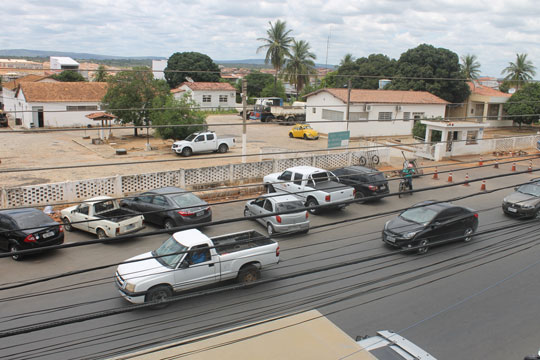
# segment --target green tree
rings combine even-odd
[[[303,40],[298,41],[294,40],[291,49],[291,53],[287,59],[284,71],[285,73],[285,80],[296,87],[297,96],[302,90],[305,84],[309,83],[310,74],[311,75],[316,73],[314,60],[316,59],[316,55],[310,51],[310,47],[309,43]]]
[[[155,97],[152,102],[152,107],[165,109],[163,110],[150,112],[149,115],[152,125],[177,125],[200,124],[202,125],[170,127],[161,127],[155,128],[155,136],[165,139],[175,139],[173,140],[183,139],[194,132],[203,130],[205,121],[205,115],[200,111],[193,110],[193,102],[188,101],[186,97],[182,97],[180,100],[176,100],[172,95]]]
[[[520,128],[522,123],[529,124],[538,121],[540,112],[540,83],[534,82],[525,84],[521,89],[515,92],[503,106],[504,110],[510,119],[519,124]]]
[[[299,95],[299,98],[301,98],[308,94],[320,89],[323,88],[322,83],[322,82],[318,84],[308,84],[304,87],[302,91]]]
[[[353,63],[354,63],[355,59],[353,55],[350,53],[346,53],[343,58],[340,62],[339,66],[341,67],[342,66],[349,65]]]
[[[468,54],[461,57],[461,69],[464,77],[469,80],[472,79],[477,79],[480,74],[480,64],[477,60],[476,55]]]
[[[65,70],[61,72],[61,73],[53,75],[50,77],[58,81],[65,82],[85,82],[86,80],[78,71],[72,70]]]
[[[277,84],[270,83],[265,86],[261,92],[261,97],[281,97],[282,99],[286,99],[285,87],[281,81],[278,81]]]
[[[170,57],[167,62],[167,66],[165,69],[165,78],[171,89],[173,89],[183,82],[187,81],[188,77],[197,82],[220,82],[220,71],[218,65],[214,63],[212,59],[207,55],[196,52],[185,52],[181,53],[177,52]]]
[[[284,64],[286,57],[290,56],[290,48],[293,38],[289,35],[292,30],[287,30],[285,21],[277,20],[274,25],[269,21],[270,28],[267,31],[267,38],[260,38],[256,39],[265,43],[257,48],[257,54],[262,50],[266,50],[265,62],[266,64],[271,63],[275,71],[274,88],[275,92],[273,96],[277,96],[276,92],[277,90],[277,81],[280,71]]]
[[[253,71],[245,77],[247,84],[247,97],[261,97],[261,92],[269,83],[272,84],[275,78],[270,74],[262,73],[258,71]],[[241,92],[241,83],[239,89]]]
[[[104,65],[99,65],[95,74],[93,81],[96,82],[106,82],[109,75],[107,74],[106,69]]]
[[[102,100],[102,107],[107,111],[117,116],[120,122],[124,124],[132,124],[136,126],[146,125],[149,117],[149,112],[156,97],[167,97],[170,93],[169,89],[165,81],[154,79],[151,69],[147,67],[136,67],[129,71],[121,71],[116,76],[108,78],[108,87],[107,92]],[[133,135],[137,136],[137,129],[135,126]]]
[[[448,49],[440,48],[436,48],[431,45],[423,44],[415,48],[411,49],[402,54],[397,62],[396,74],[394,79],[388,88],[396,90],[404,90],[427,91],[443,99],[452,103],[461,103],[465,101],[470,94],[470,90],[465,80],[458,80],[463,78],[459,64],[458,55]]]
[[[509,62],[509,66],[504,69],[501,74],[507,74],[504,79],[511,82],[518,89],[523,86],[523,84],[533,79],[536,74],[536,69],[533,65],[531,60],[527,60],[527,54],[516,54],[516,62]]]
[[[396,70],[396,60],[382,54],[372,54],[367,57],[359,58],[352,62],[345,62],[335,71],[327,75],[324,80],[328,87],[341,88],[347,86],[349,78],[351,80],[352,88],[361,89],[378,89],[379,85],[379,79],[393,76]],[[346,76],[348,75],[355,75],[353,76]]]

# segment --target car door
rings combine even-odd
[[[209,151],[211,149],[210,148],[206,139],[206,135],[202,134],[196,137],[193,143],[194,149],[194,151],[199,152]]]
[[[448,208],[441,211],[434,219],[431,224],[431,229],[429,237],[430,242],[437,242],[446,240],[451,239],[455,236],[456,231],[457,230],[453,229],[454,223],[454,219],[453,214],[455,214],[452,208]]]
[[[219,273],[219,260],[217,255],[212,256],[210,250],[207,245],[197,245],[189,249],[194,251],[189,252],[179,264],[176,269],[174,274],[175,284],[175,290],[181,290],[208,285],[217,281]],[[189,259],[195,251],[200,251],[204,252],[206,259],[203,261],[195,264]]]
[[[451,234],[449,235],[448,239],[452,239],[459,240],[459,237],[463,235],[465,231],[468,227],[472,227],[472,223],[471,216],[470,212],[463,208],[459,207],[454,207],[447,210],[448,212],[448,230]]]
[[[293,173],[290,171],[285,171],[277,178],[278,182],[274,184],[274,188],[285,192],[289,192],[291,190],[289,189]]]
[[[251,214],[256,216],[262,214],[263,206],[264,206],[265,198],[260,197],[262,198],[257,198],[257,199],[250,203],[249,209]],[[258,218],[256,220],[264,224],[264,219]]]
[[[9,218],[5,216],[0,214],[0,249],[7,251],[9,250],[9,238],[10,234],[9,231],[13,229],[13,225],[9,219]]]
[[[135,211],[139,213],[143,214],[145,221],[153,223],[153,214],[147,213],[152,210],[152,200],[154,196],[152,193],[143,193],[132,201],[130,204],[130,208]]]
[[[151,218],[153,223],[161,225],[163,221],[167,216],[167,211],[173,207],[164,196],[158,195],[153,197],[152,202],[149,206],[150,211],[148,214]]]
[[[73,211],[71,215],[71,222],[73,227],[84,231],[88,231],[89,229],[89,206],[91,205],[85,204],[81,204],[74,210]]]
[[[274,212],[274,207],[273,203],[270,199],[266,199],[261,210],[261,214],[266,216],[260,219],[262,224],[266,226],[267,223],[272,221],[271,217],[267,215],[270,214]]]
[[[207,151],[212,151],[217,150],[217,142],[216,135],[212,133],[213,134],[207,134],[206,137],[206,145]]]
[[[302,129],[298,126],[295,126],[293,129],[293,136],[296,137],[302,137],[301,130]]]

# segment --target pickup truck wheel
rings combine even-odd
[[[268,234],[270,237],[273,236],[274,232],[274,228],[273,228],[272,224],[268,223],[267,226],[267,230]]]
[[[96,230],[96,234],[98,238],[99,239],[103,239],[107,238],[107,235],[103,229],[98,229]]]
[[[221,153],[226,153],[228,150],[228,146],[225,144],[220,144],[218,148],[218,152]]]
[[[239,283],[247,285],[256,281],[260,278],[260,272],[259,268],[254,265],[250,265],[246,266],[240,270],[238,275],[237,280]]]
[[[71,223],[67,217],[64,217],[62,220],[65,231],[69,232],[73,231],[73,227],[72,227]]]
[[[172,297],[172,291],[169,287],[165,286],[157,286],[150,289],[147,293],[145,297],[145,302],[154,302],[157,304],[152,307],[156,309],[163,308],[169,305],[165,301]]]
[[[9,248],[11,253],[15,252],[20,251],[20,250],[19,246],[15,244],[11,244]],[[15,255],[16,254],[12,254],[11,256],[13,260],[17,261],[21,261],[23,258],[23,256],[19,254]]]
[[[314,209],[313,207],[319,205],[316,199],[311,198],[309,199],[308,199],[305,205],[308,209],[308,211],[312,214],[318,214],[318,209]]]
[[[192,149],[188,147],[186,147],[182,149],[181,155],[185,157],[188,157],[192,155]]]

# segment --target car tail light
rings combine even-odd
[[[378,187],[373,185],[369,185],[368,188],[368,189],[373,191],[377,190]]]
[[[64,232],[64,228],[63,225],[60,225],[59,227],[59,231],[60,233]]]
[[[331,196],[330,195],[326,195],[325,198],[325,200],[326,202],[330,202],[331,198]]]
[[[307,220],[309,216],[309,212],[306,211],[305,217],[306,217]]]
[[[119,235],[120,231],[120,230],[119,226],[117,229],[116,227],[116,235]]]
[[[355,199],[356,195],[356,189],[353,189],[353,196]]]
[[[278,215],[276,217],[276,221],[279,223],[283,222],[282,221],[281,217]]]
[[[26,239],[22,240],[27,243],[36,242],[36,239],[33,234],[31,234],[24,238]]]
[[[279,245],[276,249],[276,257],[279,257],[280,255],[280,249]]]
[[[478,218],[478,213],[474,213],[474,217],[477,218]]]
[[[188,210],[186,211],[178,211],[178,215],[179,214],[183,216],[189,216],[194,214],[194,213]]]

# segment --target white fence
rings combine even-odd
[[[273,172],[279,172],[294,166],[307,165],[327,169],[333,169],[350,165],[359,164],[361,156],[369,160],[375,152],[382,162],[389,162],[389,148],[382,148],[377,151],[366,152],[362,151],[331,153],[283,159],[276,159],[257,162],[245,163],[171,171],[131,175],[120,175],[102,178],[7,188],[2,188],[0,195],[0,208],[7,208],[25,206],[37,206],[52,205],[65,202],[75,202],[102,195],[106,195],[118,197],[167,186],[174,186],[194,190],[198,190],[212,186],[227,185],[260,181],[266,175]]]

